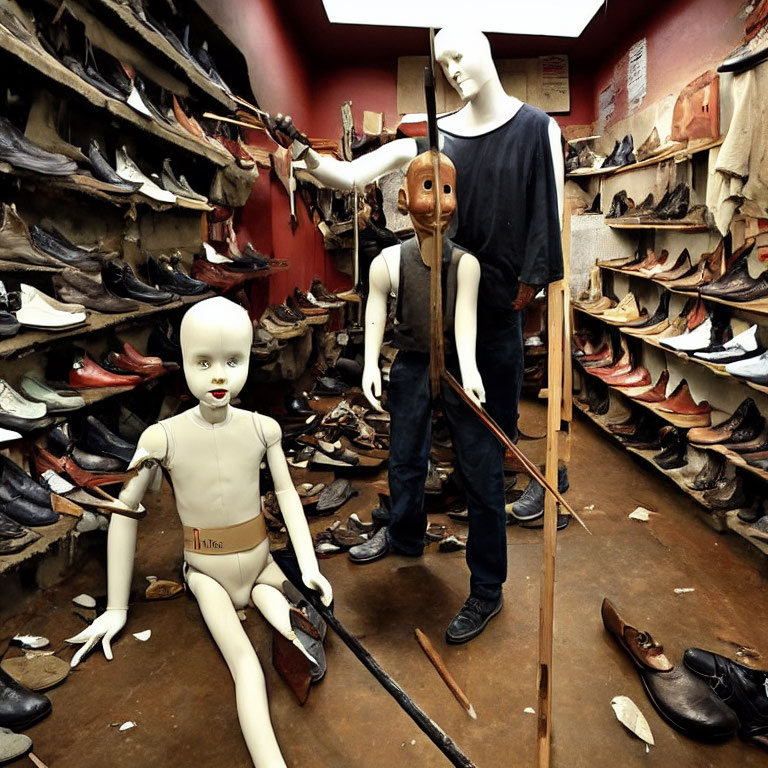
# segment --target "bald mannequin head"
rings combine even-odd
[[[240,306],[222,297],[216,297],[200,302],[189,309],[182,320],[180,334],[185,376],[191,393],[203,404],[213,408],[225,407],[241,390],[247,378],[253,334],[253,327],[247,312]]]
[[[481,90],[489,80],[498,78],[488,40],[484,34],[478,30],[455,27],[444,27],[435,37],[435,55],[450,83],[465,101],[470,100]]]

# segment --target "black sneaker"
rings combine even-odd
[[[483,600],[470,595],[449,625],[446,631],[446,642],[454,644],[465,643],[480,634],[490,620],[501,611],[503,604],[503,595],[496,600]]]

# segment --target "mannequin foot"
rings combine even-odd
[[[480,634],[491,619],[501,611],[503,604],[503,596],[501,595],[495,600],[483,600],[470,595],[449,625],[446,631],[446,639],[448,643],[456,644],[465,643]]]

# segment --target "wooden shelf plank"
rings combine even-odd
[[[18,553],[0,556],[0,575],[16,568],[26,561],[45,553],[54,545],[69,540],[77,523],[77,519],[70,516],[61,516],[59,521],[49,526],[36,527],[32,529],[41,534],[41,538],[34,542]]]
[[[670,230],[684,232],[702,232],[707,231],[711,228],[706,224],[692,223],[680,223],[676,224],[666,223],[638,223],[616,219],[612,219],[605,222],[608,226],[614,229],[639,229]]]

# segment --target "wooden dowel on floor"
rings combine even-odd
[[[415,628],[415,634],[418,641],[428,658],[453,695],[466,711],[471,718],[478,719],[474,708],[447,668],[442,658],[432,645],[430,641],[424,633],[419,629]]]

